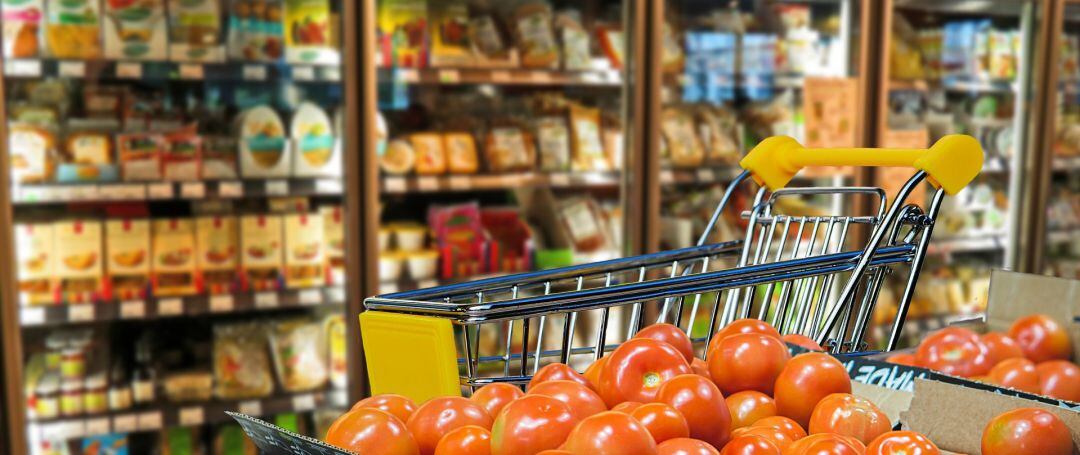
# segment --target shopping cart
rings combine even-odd
[[[885,349],[896,347],[944,194],[956,194],[979,174],[984,156],[978,142],[969,136],[950,134],[928,149],[806,149],[788,136],[765,139],[739,163],[746,170],[729,184],[697,247],[366,298],[360,321],[371,393],[399,393],[420,400],[442,395],[455,395],[492,382],[526,383],[541,366],[554,362],[564,362],[580,370],[634,335],[646,321],[671,322],[687,332],[700,352],[705,352],[711,334],[735,319],[751,317],[765,320],[782,332],[807,335],[833,353],[865,350],[868,324],[883,285],[893,275],[903,284]],[[888,205],[883,189],[858,187],[824,188],[785,188],[797,172],[805,166],[906,166],[916,170]],[[750,210],[740,215],[748,222],[743,240],[704,244],[735,191],[749,175],[760,185]],[[807,197],[868,197],[874,206],[869,214],[796,214],[783,201]],[[906,200],[925,179],[935,188],[926,207]],[[862,224],[871,233],[865,246],[849,247],[851,227]]]

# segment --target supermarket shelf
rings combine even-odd
[[[225,423],[233,421],[225,412],[233,411],[259,417],[295,412],[306,412],[325,407],[347,407],[347,392],[342,389],[327,389],[308,393],[288,394],[253,400],[228,400],[180,404],[164,402],[143,408],[70,418],[31,421],[29,431],[39,433],[45,440],[66,440],[111,433],[152,432],[171,427],[185,427]]]
[[[165,61],[66,60],[48,59],[13,59],[4,61],[4,75],[13,78],[33,78],[50,77],[128,80],[159,80],[203,82],[208,81],[241,81],[252,82],[286,80],[297,82],[316,82],[339,83],[342,77],[339,65],[293,65],[282,62],[263,63],[253,62],[189,63]]]
[[[936,255],[960,253],[973,253],[999,251],[1005,249],[1005,233],[989,233],[983,235],[967,237],[939,238],[935,238],[931,239],[928,249],[928,254]]]
[[[128,201],[205,199],[209,198],[230,199],[261,197],[343,195],[342,179],[292,179],[175,182],[140,183],[60,184],[13,185],[12,190],[12,200],[15,205],[34,205],[76,202],[113,202]]]
[[[381,180],[382,192],[390,194],[425,193],[433,192],[506,190],[516,188],[545,186],[557,188],[602,187],[614,187],[620,184],[620,172],[561,172],[551,173],[529,172],[483,175],[416,176],[383,176]]]
[[[23,327],[33,327],[121,320],[137,320],[213,314],[232,314],[309,307],[330,304],[341,304],[345,302],[345,292],[343,287],[327,287],[306,289],[263,292],[246,292],[211,296],[165,297],[98,303],[27,306],[20,307],[20,322]]]
[[[672,184],[677,185],[700,184],[727,183],[736,177],[741,171],[739,167],[735,165],[730,166],[716,167],[706,167],[694,169],[662,169],[660,173],[660,184],[665,185]]]
[[[426,85],[460,85],[477,84],[510,85],[577,86],[595,86],[620,87],[624,81],[620,70],[601,70],[567,71],[523,69],[451,68],[443,69],[381,68],[377,71],[379,80],[392,80],[407,84]]]
[[[953,92],[992,93],[1014,93],[1018,91],[1018,87],[1015,81],[1009,80],[976,80],[954,77],[947,77],[937,81],[915,80],[911,81],[893,80],[889,82],[889,91],[927,91],[933,89],[942,89]]]
[[[1053,244],[1071,243],[1078,238],[1080,238],[1080,228],[1069,228],[1065,229],[1054,229],[1049,231],[1047,237],[1047,242]]]
[[[1058,172],[1066,172],[1080,170],[1080,157],[1053,157],[1052,162],[1052,170]]]

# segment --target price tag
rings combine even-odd
[[[86,67],[85,62],[79,61],[61,61],[58,65],[58,72],[60,77],[81,78],[85,77],[86,71]]]
[[[95,308],[93,304],[79,304],[75,305],[69,305],[68,312],[68,318],[70,322],[80,322],[93,321],[95,314]]]
[[[301,305],[316,305],[322,302],[323,298],[321,291],[318,289],[305,289],[298,292],[298,300]]]
[[[163,424],[162,413],[159,411],[141,412],[137,417],[137,426],[140,431],[153,431],[161,429]]]
[[[182,79],[198,80],[204,78],[204,67],[200,64],[181,64],[179,67],[179,77]]]
[[[117,63],[115,69],[116,77],[130,79],[142,79],[143,68],[141,63],[127,62]]]
[[[128,301],[122,301],[120,308],[120,313],[121,319],[139,319],[145,317],[146,309],[146,303],[142,300],[132,300]]]
[[[131,414],[124,414],[122,415],[118,415],[113,418],[112,426],[113,431],[117,433],[131,433],[137,431],[137,420],[135,415]]]
[[[250,80],[261,81],[267,79],[267,70],[265,66],[261,65],[244,65],[242,69],[242,78],[245,80]]]
[[[205,416],[204,409],[199,406],[194,406],[190,407],[185,407],[180,409],[179,414],[179,422],[180,426],[199,426],[203,424],[205,420]]]
[[[697,179],[702,182],[712,182],[716,180],[715,173],[713,169],[702,168],[697,170]]]
[[[311,81],[315,80],[315,69],[310,66],[297,66],[292,68],[292,76],[294,80],[299,81]]]
[[[260,292],[255,294],[254,301],[256,309],[262,309],[275,308],[279,306],[278,295],[276,292]]]
[[[287,180],[271,180],[265,182],[265,186],[266,194],[270,196],[283,196],[288,195],[289,189],[289,184]]]
[[[414,69],[401,69],[396,71],[396,78],[398,82],[405,83],[414,83],[419,82],[419,76],[418,72]]]
[[[181,197],[188,199],[201,199],[205,197],[205,184],[202,182],[190,182],[181,184]]]
[[[448,185],[451,189],[460,190],[467,190],[471,189],[472,185],[472,181],[470,177],[466,176],[457,175],[453,175],[448,178]]]
[[[674,174],[672,170],[668,169],[662,169],[660,175],[660,179],[661,183],[673,183],[675,179],[674,178]]]
[[[460,82],[460,72],[457,70],[440,70],[438,73],[439,82],[445,84],[456,84]]]
[[[244,401],[239,403],[238,408],[238,413],[245,414],[251,416],[258,416],[262,415],[262,408],[260,400],[250,400],[248,401]]]
[[[236,198],[243,197],[243,184],[240,182],[220,182],[218,188],[218,193],[219,197],[228,198]]]
[[[99,418],[87,419],[85,423],[86,429],[86,435],[90,436],[108,434],[110,431],[110,420],[106,417]]]
[[[384,180],[384,191],[388,193],[405,193],[407,190],[407,184],[405,179],[401,177],[386,177]]]
[[[158,300],[158,309],[157,314],[160,316],[175,316],[183,314],[184,307],[182,298],[167,298]]]
[[[5,66],[5,73],[10,76],[35,77],[39,77],[41,74],[41,61],[37,60],[9,60]]]
[[[438,281],[433,279],[429,279],[425,280],[422,280],[418,282],[418,288],[422,289],[425,288],[429,288],[438,286]]]
[[[502,70],[498,70],[496,71],[492,71],[491,76],[491,81],[494,83],[509,83],[512,79],[511,72]]]
[[[45,309],[41,307],[26,307],[20,309],[20,317],[21,325],[28,326],[40,325],[45,323],[46,316]]]
[[[55,440],[63,440],[80,438],[85,435],[85,424],[81,421],[62,421],[41,426],[41,433],[46,439]]]
[[[571,182],[571,178],[570,174],[566,173],[554,173],[550,175],[550,179],[552,186],[565,187],[570,186]]]
[[[67,193],[64,197],[65,200],[78,201],[94,201],[99,199],[99,187],[96,185],[76,185],[69,188],[62,187],[57,189],[61,189]]]
[[[341,303],[345,302],[345,291],[343,287],[332,287],[326,289],[326,298],[328,302]]]
[[[417,187],[419,191],[424,192],[434,191],[438,191],[439,187],[439,182],[437,177],[429,176],[421,176],[417,178]]]
[[[398,291],[398,285],[395,283],[389,283],[385,282],[379,284],[379,293],[382,294],[394,293]]]
[[[109,185],[101,185],[99,188],[99,195],[102,199],[113,200],[138,200],[146,198],[146,186],[139,184],[113,184]]]
[[[341,80],[341,73],[340,68],[336,67],[327,67],[322,69],[322,78],[327,81],[334,82]]]
[[[234,310],[234,300],[232,295],[228,294],[223,294],[221,295],[211,295],[209,301],[209,310],[213,313],[217,313],[230,312]]]
[[[530,74],[530,78],[534,83],[547,84],[552,82],[552,77],[550,72],[544,71],[534,71]]]
[[[335,179],[320,179],[315,182],[316,193],[323,194],[339,194],[343,193],[342,181]]]
[[[293,411],[302,412],[311,410],[315,408],[315,396],[312,394],[301,394],[293,397],[292,400]]]
[[[147,191],[149,199],[171,199],[173,196],[173,184],[165,182],[167,183],[158,183],[147,185]]]

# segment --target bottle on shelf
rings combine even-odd
[[[151,349],[151,344],[149,338],[143,338],[136,344],[135,353],[135,363],[132,372],[132,395],[134,404],[138,405],[153,402],[156,398],[156,388],[157,372],[153,364]]]

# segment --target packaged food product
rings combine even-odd
[[[272,392],[274,387],[267,350],[267,342],[265,330],[257,323],[240,323],[242,324],[218,325],[214,326],[214,343],[213,354],[214,396],[220,399],[232,400],[264,397]]]
[[[283,0],[230,0],[229,5],[227,51],[230,60],[275,61],[282,58],[284,49],[283,11]]]
[[[485,156],[490,172],[503,172],[517,170],[527,170],[533,168],[535,161],[535,153],[531,143],[520,128],[511,126],[492,128],[487,135],[485,146]]]
[[[345,251],[344,239],[345,227],[344,220],[341,206],[324,206],[319,209],[322,219],[326,262],[328,269],[328,285],[339,285],[344,283]]]
[[[61,388],[59,407],[60,407],[60,414],[66,417],[78,416],[84,413],[84,384],[82,379],[72,379],[63,381]]]
[[[292,118],[289,132],[293,142],[296,156],[293,162],[293,174],[297,176],[340,176],[342,171],[341,158],[335,147],[336,141],[335,131],[329,117],[323,109],[310,102],[304,102],[299,105]]]
[[[300,213],[295,213],[284,216],[285,230],[285,246],[286,250],[285,265],[285,280],[287,288],[302,288],[324,285],[325,277],[325,261],[323,241],[324,230],[322,217],[318,214]]]
[[[437,268],[439,255],[437,250],[419,250],[405,253],[405,259],[409,275],[411,279],[419,281],[434,278]]]
[[[323,328],[326,339],[329,376],[330,383],[336,388],[346,387],[347,381],[347,353],[345,320],[343,315],[339,313],[331,313],[326,316],[323,323]]]
[[[428,35],[427,0],[383,0],[379,5],[376,29],[378,44],[382,58],[379,64],[384,67],[424,67],[427,63]]]
[[[576,197],[559,202],[558,217],[572,243],[574,250],[578,252],[588,253],[602,250],[608,247],[608,240],[605,222],[601,211],[593,199],[582,197]]]
[[[608,26],[598,26],[597,30],[600,46],[604,53],[607,57],[612,68],[617,69],[622,69],[625,61],[624,57],[625,41],[623,31],[617,28]]]
[[[44,0],[26,0],[24,1],[10,1],[0,2],[0,12],[3,18],[3,57],[7,59],[16,58],[31,58],[38,57],[41,50],[41,27],[44,14]]]
[[[285,134],[284,124],[276,112],[268,106],[263,105],[255,107],[246,111],[239,117],[240,129],[238,140],[239,144],[241,173],[247,178],[258,177],[284,177],[289,175],[291,159],[291,148]]]
[[[459,0],[433,2],[429,7],[431,18],[431,28],[430,33],[431,47],[430,64],[434,67],[460,67],[469,65],[472,61],[472,53],[469,45],[468,22],[469,15],[468,6],[465,1]]]
[[[57,171],[57,180],[61,182],[90,182],[113,181],[118,179],[118,170],[113,161],[112,137],[105,133],[85,131],[69,133],[65,139],[64,158]]]
[[[698,166],[704,161],[704,151],[696,131],[693,118],[687,111],[676,108],[668,108],[663,111],[661,129],[668,146],[669,157],[673,165],[679,167],[693,167]]]
[[[202,148],[202,137],[190,129],[185,129],[165,135],[167,145],[162,156],[163,175],[165,180],[172,181],[187,181],[198,180],[200,176],[200,167]]]
[[[395,223],[388,226],[394,237],[397,249],[404,251],[417,251],[425,247],[428,228],[422,225],[415,223]]]
[[[379,278],[380,282],[395,282],[400,279],[403,266],[403,257],[400,252],[392,251],[384,251],[379,253],[378,264]]]
[[[100,3],[95,0],[48,0],[46,9],[47,13],[46,22],[46,40],[49,56],[56,58],[81,59],[96,59],[101,57]]]
[[[469,42],[480,66],[508,65],[513,63],[517,54],[511,55],[501,32],[493,17],[489,14],[480,14],[470,18],[468,25]]]
[[[405,174],[413,170],[416,162],[416,154],[412,146],[407,140],[397,139],[389,142],[385,152],[380,158],[380,168],[385,172],[389,174]]]
[[[120,300],[144,299],[150,284],[151,268],[151,227],[148,219],[126,219],[113,219],[106,221],[105,234],[107,259],[106,265],[108,284],[114,297]]]
[[[680,39],[681,34],[675,32],[668,22],[664,21],[661,32],[662,34],[662,63],[663,71],[669,73],[679,73],[683,71],[685,57]]]
[[[621,126],[618,121],[605,118],[602,128],[602,140],[604,153],[611,168],[617,169],[621,169],[624,159],[624,144],[625,136]]]
[[[222,6],[220,0],[168,0],[169,59],[177,61],[218,62],[224,61],[225,56],[222,33]]]
[[[168,56],[167,37],[167,27],[165,13],[165,0],[143,0],[137,1],[105,0],[104,42],[106,58],[130,60],[163,60]]]
[[[469,133],[447,133],[443,135],[444,143],[444,147],[447,159],[447,166],[450,173],[461,174],[475,174],[479,168],[476,146],[473,136]]]
[[[210,294],[220,294],[232,292],[239,282],[237,272],[239,265],[237,254],[239,248],[237,219],[232,216],[215,215],[198,217],[196,221],[196,233],[198,281],[202,290]]]
[[[444,278],[475,275],[487,269],[483,252],[486,240],[480,218],[479,204],[471,203],[443,206],[431,206],[428,211],[428,224],[432,230],[434,239],[442,259],[440,275]],[[380,270],[383,263],[380,259]]]
[[[112,86],[85,86],[82,91],[82,98],[84,109],[89,117],[96,118],[119,118],[125,108],[124,104],[127,93],[124,88]]]
[[[274,290],[279,289],[281,283],[283,263],[282,242],[283,236],[282,221],[280,216],[272,215],[246,215],[241,218],[241,266],[243,273],[242,279],[246,287],[258,291]]]
[[[56,256],[55,271],[61,300],[70,303],[85,303],[99,300],[103,297],[102,234],[102,224],[96,221],[74,220],[58,222],[54,224]]]
[[[237,166],[237,142],[234,138],[222,136],[203,136],[201,173],[202,179],[211,180],[236,179],[238,175]]]
[[[561,13],[557,16],[555,24],[562,46],[563,68],[567,70],[586,70],[591,68],[592,64],[589,35],[576,16],[580,15],[577,11],[573,11],[574,14],[566,13]]]
[[[571,168],[575,171],[606,171],[611,169],[611,164],[605,156],[601,136],[600,111],[596,109],[572,105],[570,109],[570,127],[572,151]]]
[[[84,382],[84,409],[87,414],[99,414],[108,411],[108,383],[106,373],[100,372],[91,375],[86,378]]]
[[[285,0],[285,26],[286,60],[295,63],[337,64],[341,59],[331,39],[337,35],[338,31],[333,29],[336,24],[332,19],[330,4],[329,0]]]
[[[275,325],[270,335],[270,342],[276,372],[283,389],[290,392],[308,391],[323,386],[329,377],[326,362],[326,344],[322,328],[319,323],[305,320],[282,321]]]
[[[161,135],[153,133],[133,133],[117,135],[118,159],[120,164],[122,179],[128,181],[156,181],[161,180],[162,164],[161,160],[162,154],[167,145],[165,138]]]
[[[570,169],[570,139],[566,119],[562,116],[546,116],[536,119],[536,126],[539,148],[540,168],[546,171],[565,171]]]
[[[416,164],[415,169],[418,175],[431,175],[444,174],[447,168],[445,151],[443,147],[443,143],[442,136],[437,133],[417,133],[409,136],[411,145],[416,155]]]
[[[20,304],[29,305],[48,303],[53,301],[53,294],[54,272],[53,268],[54,244],[54,230],[52,225],[47,223],[15,225],[15,244],[18,270],[17,270]]]
[[[702,107],[696,113],[705,147],[706,157],[708,161],[728,163],[734,163],[738,161],[741,155],[737,138],[737,133],[732,116],[727,112],[714,109],[710,107]]]
[[[35,405],[34,410],[37,418],[44,419],[50,419],[58,417],[60,410],[60,380],[58,375],[53,374],[45,374],[39,381],[35,390]]]
[[[8,139],[12,179],[17,182],[24,183],[32,183],[48,181],[52,178],[55,167],[54,153],[55,147],[55,135],[45,128],[27,123],[12,123],[9,128],[9,135]]]
[[[152,228],[152,244],[154,257],[153,266],[154,295],[159,296],[176,296],[191,295],[197,292],[195,276],[196,268],[195,253],[196,247],[194,221],[188,218],[153,219]]]
[[[552,13],[550,5],[542,1],[529,1],[520,5],[515,9],[512,21],[518,47],[521,53],[521,64],[527,68],[551,68],[558,65],[560,55],[552,27]]]
[[[213,377],[211,373],[203,371],[188,371],[184,372],[171,373],[163,378],[163,387],[165,396],[169,401],[174,402],[207,401],[211,398],[213,389]]]

